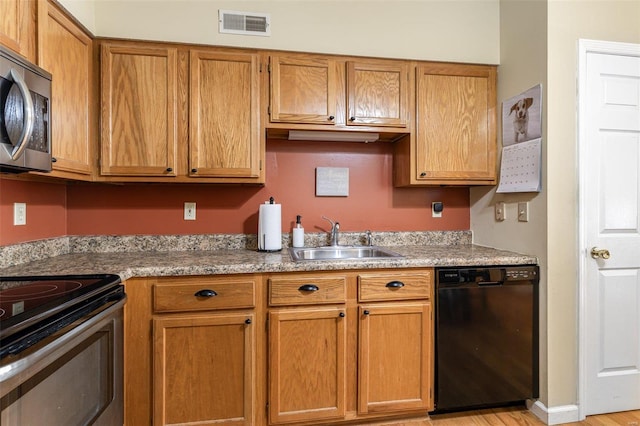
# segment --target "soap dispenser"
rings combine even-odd
[[[304,228],[302,227],[301,220],[301,216],[297,214],[296,219],[296,223],[294,228],[293,229],[293,235],[292,237],[293,247],[304,247]]]

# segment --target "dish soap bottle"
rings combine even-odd
[[[301,220],[301,216],[297,214],[296,219],[296,223],[294,228],[293,229],[293,235],[292,237],[293,247],[304,247],[304,228],[302,227]]]

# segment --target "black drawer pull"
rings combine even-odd
[[[400,288],[404,287],[405,284],[403,282],[399,281],[390,281],[392,282],[388,282],[386,285],[387,288]]]
[[[247,319],[243,322],[248,325],[252,323],[252,320],[251,319]]]
[[[214,290],[206,289],[202,289],[195,293],[194,296],[198,297],[202,297],[206,298],[213,297],[218,295]]]
[[[314,292],[319,290],[319,288],[317,285],[311,284],[306,284],[301,286],[300,286],[298,290],[301,291]]]
[[[344,312],[340,312],[339,315],[339,317],[343,318],[345,317],[345,313]]]
[[[369,315],[370,313],[370,311],[368,310],[364,310],[363,313],[365,315]]]

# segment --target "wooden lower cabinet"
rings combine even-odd
[[[154,425],[240,425],[249,426],[266,424],[264,409],[258,411],[258,401],[264,406],[264,388],[259,383],[266,383],[264,364],[259,364],[265,357],[264,310],[256,309],[256,300],[263,298],[260,275],[245,274],[221,276],[137,278],[124,282],[128,299],[125,309],[124,367],[125,395],[125,426]]]
[[[396,302],[383,304],[367,304],[359,307],[359,317],[358,352],[359,356],[358,375],[358,412],[364,414],[422,409],[426,411],[432,407],[432,389],[430,385],[432,376],[432,357],[431,306],[429,302]]]
[[[269,421],[274,424],[344,418],[346,407],[346,324],[344,308],[336,307],[317,307],[289,310],[274,310],[269,313]]]
[[[327,424],[424,415],[433,408],[433,343],[431,302],[433,287],[433,271],[429,269],[405,271],[401,270],[297,273],[273,275],[267,279],[268,286],[268,408],[270,424]]]
[[[134,278],[124,282],[128,299],[125,309],[124,375],[125,385],[125,425],[294,425],[361,424],[374,421],[424,418],[433,407],[433,320],[432,315],[433,269],[412,268],[357,271],[330,271],[178,277]]]
[[[249,311],[230,314],[201,315],[169,315],[153,319],[154,425],[207,425],[211,424],[238,425],[253,425],[255,328],[253,314]]]

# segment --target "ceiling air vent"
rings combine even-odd
[[[224,33],[265,36],[270,36],[270,15],[263,13],[244,12],[225,10],[219,10],[219,32]]]

